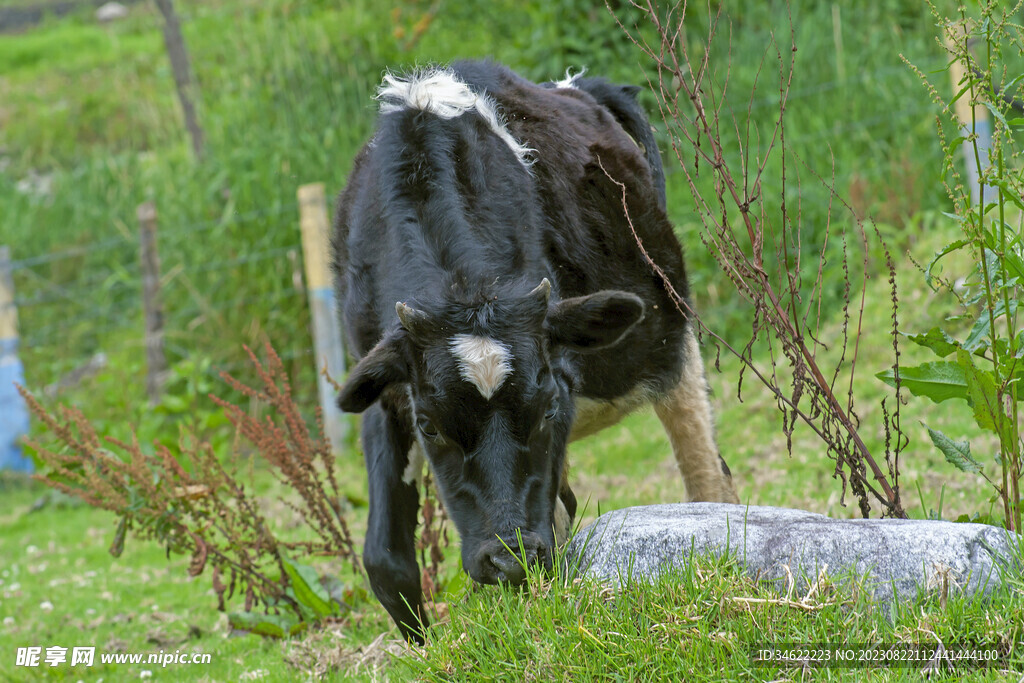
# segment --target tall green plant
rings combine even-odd
[[[993,466],[975,458],[968,441],[957,441],[938,430],[929,428],[930,437],[949,462],[964,472],[980,473],[995,489],[1002,504],[1003,522],[1008,529],[1021,530],[1021,441],[1019,403],[1023,395],[1020,384],[1024,376],[1024,335],[1017,307],[1024,290],[1024,233],[1021,213],[1024,208],[1024,177],[1019,166],[1022,151],[1019,131],[1024,129],[1024,116],[1020,111],[1024,68],[1014,69],[1007,63],[1024,52],[1024,28],[1011,21],[1024,2],[1010,9],[1000,0],[982,0],[978,17],[971,18],[962,4],[954,18],[944,17],[932,7],[943,33],[950,58],[946,68],[954,75],[955,95],[947,101],[918,69],[908,62],[943,109],[936,123],[945,154],[943,181],[955,209],[946,215],[959,226],[960,237],[937,252],[924,273],[930,287],[951,291],[960,301],[964,316],[973,323],[962,340],[938,326],[908,338],[944,359],[910,367],[896,367],[878,376],[889,384],[905,386],[914,395],[927,397],[936,402],[954,400],[966,403],[979,427],[996,435],[1000,447]],[[940,275],[940,264],[954,253],[968,256],[972,265],[969,276],[957,283]],[[963,149],[966,177],[958,169],[958,152]]]

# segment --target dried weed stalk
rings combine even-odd
[[[887,436],[886,471],[880,466],[860,436],[853,391],[868,274],[868,239],[863,224],[829,181],[809,171],[830,192],[829,222],[818,229],[823,236],[816,266],[804,267],[799,205],[794,212],[788,204],[792,182],[787,173],[794,156],[786,144],[785,112],[795,70],[796,48],[791,27],[789,44],[784,49],[774,39],[765,56],[773,51],[778,67],[778,113],[767,135],[757,130],[751,115],[756,82],[743,120],[732,113],[724,99],[729,79],[728,62],[723,83],[718,83],[710,68],[723,8],[711,12],[706,34],[696,52],[687,48],[683,21],[687,5],[682,1],[668,9],[650,0],[632,1],[658,39],[649,42],[644,31],[618,24],[650,60],[657,77],[649,86],[656,95],[675,157],[686,178],[703,225],[702,240],[740,296],[753,306],[750,341],[738,352],[706,326],[684,300],[669,287],[678,308],[697,320],[703,331],[734,353],[773,395],[783,415],[783,428],[790,450],[794,427],[799,419],[821,438],[835,462],[835,476],[841,480],[844,500],[848,488],[854,492],[863,515],[868,517],[872,498],[881,504],[884,515],[905,517],[898,490],[898,456],[907,439],[899,431],[899,403],[892,416],[882,404]],[[843,284],[842,332],[838,347],[839,358],[831,372],[824,366],[827,347],[822,341],[825,255],[830,241],[841,245]],[[864,250],[858,293],[851,279],[847,229],[830,218],[837,205],[843,206],[856,230],[853,238]],[[782,184],[781,213],[768,209],[761,180],[774,156],[781,161]],[[765,340],[773,364],[770,370],[759,369],[752,355],[757,341]],[[892,262],[886,253],[893,310],[892,346],[898,356],[898,340],[895,327],[896,289]],[[781,379],[774,366],[784,357],[790,368],[789,379]],[[859,297],[859,307],[851,316],[850,303]],[[623,191],[623,208],[629,218],[629,207]],[[888,437],[890,428],[896,431],[895,445]],[[644,251],[652,268],[661,271]],[[610,174],[608,179],[625,190]],[[742,370],[737,391],[742,391]]]
[[[447,526],[447,515],[429,474],[424,478],[423,491],[423,501],[421,509],[422,525],[416,547],[420,554],[421,578],[422,589],[428,601],[434,602],[438,593],[445,556],[444,551],[450,544]]]
[[[346,522],[338,507],[339,494],[330,449],[320,427],[318,437],[312,437],[293,401],[281,360],[268,344],[265,366],[246,348],[263,386],[255,390],[224,374],[226,381],[243,394],[266,403],[270,412],[262,421],[228,402],[216,399],[240,435],[250,441],[272,466],[271,470],[282,483],[299,494],[300,504],[280,499],[299,514],[314,533],[311,540],[283,540],[262,515],[266,507],[208,445],[184,433],[175,451],[157,442],[154,454],[146,454],[135,437],[129,444],[110,437],[101,440],[85,416],[77,409],[61,406],[52,414],[22,387],[18,388],[32,412],[61,446],[50,448],[33,439],[26,440],[50,470],[36,477],[39,481],[96,507],[114,512],[121,519],[110,552],[119,557],[129,529],[141,538],[159,541],[169,552],[191,555],[188,573],[197,577],[209,566],[220,609],[237,593],[244,595],[245,611],[287,604],[302,620],[301,608],[286,596],[289,581],[284,559],[329,555],[347,559],[358,574],[362,572]]]

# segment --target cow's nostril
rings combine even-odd
[[[511,554],[503,549],[502,552],[496,553],[490,557],[491,562],[498,571],[498,577],[499,581],[507,582],[513,584],[519,584],[524,582],[526,578],[526,571],[523,560]]]
[[[493,539],[483,542],[475,555],[470,573],[477,582],[490,584],[499,583],[518,585],[525,583],[529,566],[543,563],[546,567],[550,564],[547,559],[548,548],[536,534],[517,529],[514,534],[496,535]]]

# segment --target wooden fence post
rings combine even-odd
[[[23,368],[17,354],[19,339],[10,254],[8,246],[0,246],[0,470],[6,469],[28,472],[33,470],[33,462],[22,455],[19,440],[28,431],[29,421],[27,407],[14,384],[25,384]]]
[[[189,57],[184,42],[179,20],[173,5],[173,0],[156,0],[157,5],[164,18],[163,32],[165,44],[175,81],[176,88],[195,157],[200,160],[203,156],[204,136],[198,120],[194,103],[195,89],[193,85],[195,81],[193,77]]]
[[[137,206],[139,230],[140,257],[142,277],[142,300],[145,324],[145,341],[147,365],[146,390],[150,405],[159,403],[163,382],[166,376],[167,366],[163,342],[163,316],[160,298],[160,267],[157,246],[157,214],[154,202],[150,201]]]
[[[329,226],[324,184],[317,183],[300,186],[297,193],[300,211],[300,223],[308,299],[311,312],[320,404],[322,410],[326,434],[334,451],[340,451],[346,437],[347,423],[336,402],[336,392],[321,370],[325,367],[328,374],[336,381],[341,381],[346,370],[344,343],[329,268],[330,252]]]

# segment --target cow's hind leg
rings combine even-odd
[[[729,468],[719,454],[714,435],[714,426],[707,381],[698,343],[692,327],[687,327],[683,346],[683,369],[679,384],[654,403],[655,411],[667,432],[686,487],[688,501],[739,502]]]

